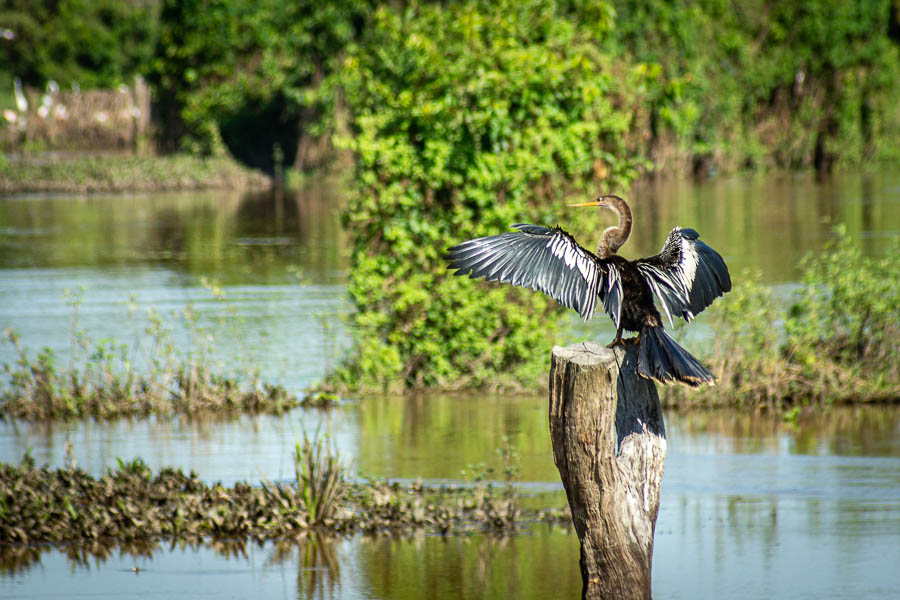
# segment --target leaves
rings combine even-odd
[[[540,294],[464,280],[445,271],[444,249],[466,238],[505,231],[513,221],[552,222],[558,215],[564,197],[572,190],[584,190],[593,177],[597,156],[606,156],[607,189],[626,184],[637,170],[638,158],[624,145],[623,134],[630,123],[611,107],[628,92],[618,88],[607,65],[611,59],[597,52],[597,31],[549,1],[419,5],[399,12],[381,8],[358,48],[349,54],[338,77],[353,118],[354,136],[342,141],[356,155],[356,186],[344,218],[354,241],[349,288],[357,310],[352,322],[358,341],[356,352],[332,380],[347,386],[364,388],[480,385],[495,384],[499,372],[508,386],[534,384],[546,358],[537,349],[551,347],[560,311]]]
[[[900,243],[883,258],[877,260],[864,256],[857,242],[848,235],[844,226],[834,230],[834,238],[822,251],[806,256],[801,286],[793,293],[789,306],[773,297],[772,291],[759,283],[759,274],[744,273],[735,278],[735,288],[709,309],[713,331],[712,350],[707,357],[713,372],[719,379],[719,386],[686,396],[679,391],[667,391],[667,400],[712,405],[778,406],[814,402],[882,401],[896,399],[900,393],[900,352],[896,341],[900,335]]]

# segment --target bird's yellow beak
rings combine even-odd
[[[575,207],[589,207],[606,206],[607,202],[606,201],[605,196],[599,196],[596,200],[588,202],[568,204],[568,206]]]

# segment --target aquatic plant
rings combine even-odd
[[[253,356],[242,349],[241,364],[235,375],[224,375],[215,351],[216,330],[203,326],[190,305],[168,322],[152,308],[146,311],[147,324],[132,346],[113,340],[93,341],[80,325],[77,315],[83,291],[74,291],[67,296],[73,313],[71,330],[72,352],[67,365],[62,365],[52,349],[43,349],[34,358],[21,345],[17,334],[8,328],[4,333],[5,341],[12,346],[17,361],[2,366],[7,379],[0,391],[0,413],[3,417],[31,420],[90,417],[109,418],[132,416],[188,414],[192,415],[255,412],[279,413],[299,405],[299,400],[282,386],[261,382]],[[175,325],[180,325],[190,341],[185,350],[173,340]],[[217,300],[227,304],[227,300],[217,286],[204,282]],[[223,319],[218,326],[234,325],[234,309],[229,304],[227,313],[232,319]],[[137,307],[133,299],[130,305],[128,319],[132,319]]]
[[[336,515],[338,507],[345,493],[343,467],[337,455],[329,449],[323,438],[317,436],[314,442],[304,435],[303,443],[295,443],[294,462],[295,473],[302,497],[311,525],[328,524]]]
[[[373,481],[345,483],[337,456],[320,439],[296,445],[298,482],[254,485],[241,481],[231,486],[204,483],[194,474],[166,467],[154,473],[142,460],[124,461],[97,478],[72,465],[59,469],[37,466],[27,453],[19,465],[0,464],[0,539],[4,539],[3,547],[39,543],[134,543],[165,538],[193,542],[209,539],[271,539],[294,538],[312,530],[330,534],[426,531],[442,533],[472,531],[507,532],[524,520],[555,519],[564,523],[567,516],[564,511],[539,512],[520,509],[513,497],[496,498],[489,486],[474,490],[468,486],[448,486],[432,487]]]
[[[662,402],[675,406],[720,405],[769,408],[775,410],[785,406],[815,402],[829,403],[895,401],[900,397],[900,352],[896,341],[900,335],[900,242],[881,259],[866,258],[843,226],[839,226],[823,251],[808,255],[803,261],[802,281],[787,307],[772,298],[771,290],[759,283],[759,274],[745,273],[735,278],[736,286],[710,312],[710,324],[715,332],[711,348],[706,358],[719,380],[717,387],[686,393],[681,390],[666,390]]]
[[[288,483],[263,481],[264,493],[283,515],[292,515],[300,527],[330,526],[334,523],[346,492],[343,466],[337,454],[330,449],[323,438],[316,436],[314,441],[304,434],[303,442],[295,442],[293,460],[296,481]]]

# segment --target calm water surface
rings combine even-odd
[[[320,378],[349,342],[338,316],[347,310],[343,284],[346,270],[345,245],[334,210],[340,195],[327,181],[286,197],[207,194],[91,197],[0,198],[0,326],[17,330],[26,349],[52,348],[63,362],[71,357],[74,309],[64,290],[80,295],[75,326],[94,339],[118,339],[145,355],[146,308],[157,309],[182,345],[193,343],[181,316],[187,305],[215,337],[225,369],[252,357],[266,377],[298,390]],[[654,595],[658,598],[817,598],[900,597],[900,408],[834,408],[804,412],[793,426],[775,418],[725,413],[667,413],[668,451],[654,555]],[[577,538],[565,528],[539,525],[506,540],[477,535],[450,537],[311,539],[292,545],[222,544],[210,547],[161,546],[136,553],[115,548],[106,556],[73,556],[47,547],[0,566],[0,597],[437,598],[577,598],[580,593]],[[494,396],[377,397],[327,414],[301,410],[277,417],[245,417],[225,422],[174,419],[60,424],[0,423],[0,461],[17,462],[28,448],[38,462],[60,467],[69,441],[80,467],[98,475],[121,459],[141,457],[154,468],[170,465],[192,469],[208,482],[290,478],[293,442],[305,432],[328,431],[354,475],[464,482],[475,468],[503,469],[496,452],[506,439],[520,451],[523,492],[529,500],[557,505],[564,502],[549,447],[545,398]],[[789,286],[797,277],[796,261],[806,252],[820,248],[834,223],[845,222],[869,255],[882,255],[900,231],[900,175],[843,176],[825,185],[793,176],[640,187],[634,193],[637,224],[629,255],[654,253],[672,225],[693,226],[726,257],[732,270],[759,269],[768,283]],[[578,332],[603,339],[609,332],[592,326]],[[11,348],[2,347],[0,363],[15,360]],[[214,285],[224,291],[224,300],[210,293]]]
[[[900,586],[895,567],[900,559],[900,408],[835,408],[805,412],[794,426],[775,417],[718,413],[666,414],[669,445],[654,556],[654,593],[657,598],[861,597],[892,596]],[[567,529],[537,524],[521,535],[502,540],[478,535],[305,541],[298,546],[255,545],[188,548],[164,544],[150,553],[137,555],[113,550],[108,558],[76,560],[49,548],[38,559],[0,574],[0,595],[36,598],[60,597],[62,590],[78,591],[75,597],[206,596],[320,598],[530,598],[579,597],[578,539]],[[0,432],[0,459],[14,461],[26,446],[39,462],[62,465],[65,440],[72,442],[79,466],[98,474],[121,458],[144,457],[152,466],[173,465],[195,470],[206,480],[285,478],[290,474],[290,450],[299,430],[329,426],[354,475],[370,473],[406,480],[466,481],[459,469],[483,461],[498,471],[503,467],[495,452],[505,436],[520,450],[523,493],[555,506],[565,502],[550,455],[545,398],[434,396],[419,402],[402,398],[381,398],[324,415],[301,410],[277,417],[248,417],[233,423],[179,422],[78,423],[54,428],[6,424]]]

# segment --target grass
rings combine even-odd
[[[295,482],[287,484],[264,482],[263,489],[266,496],[278,509],[281,514],[292,516],[303,527],[330,526],[334,524],[339,515],[340,504],[346,494],[347,488],[344,479],[344,469],[337,454],[331,451],[322,438],[318,436],[313,442],[305,434],[303,441],[295,443],[294,459]]]
[[[214,189],[239,189],[268,187],[271,181],[266,175],[243,166],[230,158],[207,158],[184,155],[160,156],[105,155],[101,156],[77,156],[65,158],[33,158],[18,159],[0,158],[0,195],[43,192],[60,193],[80,193]]]
[[[189,304],[180,315],[170,315],[174,322],[182,327],[190,343],[180,345],[175,342],[174,328],[153,309],[147,309],[147,325],[143,332],[144,344],[139,338],[131,346],[111,340],[94,341],[80,328],[78,320],[80,293],[69,294],[72,311],[72,350],[68,365],[63,365],[52,349],[46,348],[34,356],[21,346],[18,335],[8,328],[4,340],[12,346],[17,361],[2,366],[7,380],[0,390],[0,413],[3,417],[34,421],[87,417],[104,418],[187,415],[231,415],[250,412],[280,413],[299,405],[300,401],[283,387],[262,382],[252,354],[240,347],[239,366],[234,375],[223,374],[216,350],[216,337],[224,326],[236,327],[239,319],[219,286],[206,284],[216,300],[226,304],[227,309],[217,328],[203,327]],[[128,318],[133,320],[136,304],[131,302]]]

